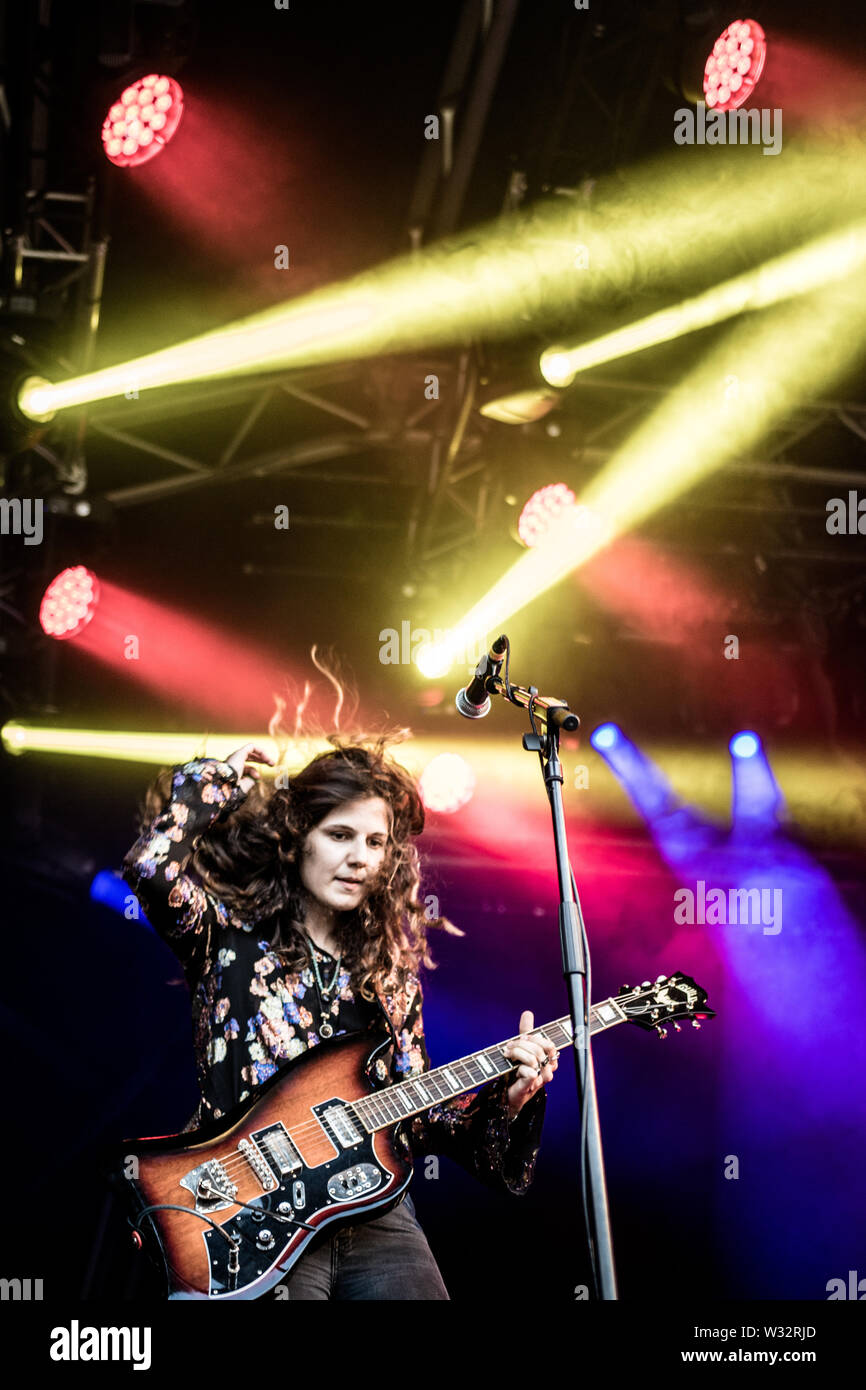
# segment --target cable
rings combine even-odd
[[[205,1180],[199,1185],[204,1192],[210,1192],[234,1205],[246,1208],[256,1213],[261,1214],[280,1222],[301,1227],[306,1230],[315,1232],[318,1228],[310,1225],[294,1215],[289,1216],[273,1211],[264,1212],[263,1208],[241,1201],[235,1197],[220,1191],[209,1182]]]
[[[239,1250],[239,1244],[217,1223],[210,1217],[192,1208],[182,1206],[178,1204],[150,1204],[137,1213],[136,1220],[128,1217],[128,1223],[139,1236],[143,1235],[137,1224],[138,1220],[156,1210],[175,1210],[195,1216],[209,1224],[225,1238],[234,1250]],[[158,1235],[158,1229],[154,1222],[154,1228]]]

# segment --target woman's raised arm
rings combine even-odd
[[[197,874],[187,866],[199,839],[217,819],[241,805],[254,781],[253,775],[241,776],[251,757],[263,762],[271,760],[252,743],[241,747],[225,761],[206,757],[172,768],[170,801],[123,857],[122,872],[153,927],[180,959],[188,978],[201,970],[207,954],[210,930],[215,924],[245,926],[207,891]]]

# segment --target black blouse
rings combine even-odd
[[[282,1065],[309,1048],[328,1043],[319,1033],[323,1020],[312,969],[289,970],[270,946],[276,920],[244,921],[208,891],[188,863],[198,840],[218,818],[231,813],[245,798],[233,767],[208,757],[173,768],[171,801],[124,856],[123,873],[152,925],[180,960],[191,992],[194,1049],[201,1100],[184,1133],[220,1117],[247,1098]],[[546,1103],[543,1086],[510,1121],[506,1093],[515,1076],[506,1074],[467,1094],[438,1104],[402,1124],[397,1139],[407,1160],[432,1152],[452,1158],[488,1187],[517,1196],[527,1191],[533,1180]],[[388,1028],[393,1045],[377,1059],[370,1083],[381,1088],[431,1070],[424,1036],[421,980],[410,972],[402,985],[393,977],[372,1002],[352,990],[349,973],[341,968],[328,1013],[334,1036],[353,1031]],[[327,952],[315,951],[322,983],[329,986],[337,963]]]

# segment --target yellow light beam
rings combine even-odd
[[[223,760],[245,743],[254,743],[276,760],[280,760],[280,747],[273,737],[260,731],[227,733],[118,731],[93,728],[61,728],[12,719],[0,727],[0,739],[7,752],[14,755],[36,754],[94,758],[118,762],[142,763],[157,766],[176,766],[200,757],[211,757]],[[430,758],[444,751],[454,751],[453,741],[445,745],[441,739],[412,737],[404,743],[392,746],[390,755],[416,777]],[[278,768],[259,765],[262,778],[269,778],[279,771],[297,771],[319,753],[333,751],[326,739],[291,739],[283,745],[284,754]]]
[[[557,345],[540,354],[540,371],[549,384],[560,389],[570,386],[579,372],[748,312],[758,310],[838,281],[866,264],[866,223],[861,222],[843,231],[830,234],[715,287],[698,296],[591,341],[572,347]]]
[[[835,384],[863,354],[866,325],[866,274],[859,272],[842,285],[830,287],[767,309],[744,328],[736,325],[684,381],[661,404],[589,486],[580,500],[601,514],[616,535],[628,530],[732,459],[755,447],[770,429],[782,423],[793,411]]]
[[[863,216],[866,206],[866,165],[859,140],[839,137],[831,144],[788,141],[782,161],[769,174],[761,161],[730,160],[721,148],[697,165],[680,149],[633,172],[625,185],[614,175],[596,185],[591,213],[578,198],[556,197],[506,219],[501,218],[367,272],[173,346],[53,385],[34,378],[19,391],[18,407],[29,417],[45,421],[58,410],[160,386],[265,370],[289,369],[452,343],[471,334],[492,339],[525,333],[531,324],[541,329],[591,303],[608,303],[613,293],[679,290],[706,279],[708,260],[716,273],[725,259],[760,256],[826,227]]]
[[[121,731],[44,726],[13,720],[4,724],[0,730],[0,737],[7,752],[17,755],[33,752],[52,753],[146,763],[173,765],[204,756],[222,759],[245,743],[254,742],[274,757],[278,757],[278,748],[274,739],[262,733],[209,734]],[[329,745],[322,741],[312,752],[324,751]]]
[[[203,735],[192,733],[144,733],[83,729],[60,729],[9,720],[0,730],[3,746],[11,753],[87,757],[171,767],[204,755],[223,759],[245,742],[255,742],[276,756],[277,748],[270,736],[258,732]],[[827,806],[835,805],[845,824],[832,826],[834,836],[866,843],[866,819],[857,793],[866,771],[865,760],[850,758],[844,769],[828,768],[822,749],[774,752],[773,769],[795,819],[819,837],[828,834]],[[473,766],[479,787],[508,803],[517,798],[534,805],[538,794],[537,769],[520,751],[515,752],[513,738],[477,739],[477,730],[454,728],[444,744],[441,738],[417,737],[391,750],[394,757],[416,777],[437,753],[459,751]],[[691,804],[699,804],[709,813],[727,817],[730,799],[730,763],[725,748],[709,752],[703,747],[667,743],[643,748],[669,776],[678,794]],[[588,747],[562,750],[567,786],[572,784],[574,769],[589,762],[600,771],[597,781],[593,771],[593,810],[637,825],[641,818],[595,750]],[[315,753],[331,748],[323,740],[292,742],[284,766],[290,771],[300,769]],[[582,797],[572,797],[568,812],[581,818],[587,813]],[[262,767],[263,778],[271,771]]]
[[[508,618],[579,566],[616,536],[623,534],[733,458],[747,451],[793,410],[837,381],[866,349],[866,272],[861,271],[846,282],[769,308],[744,328],[734,326],[689,376],[670,394],[583,492],[579,506],[568,509],[536,548],[525,552],[441,641],[424,649],[422,672],[447,670],[473,631],[500,631]]]

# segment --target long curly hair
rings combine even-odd
[[[386,752],[407,730],[365,737],[331,734],[327,739],[333,749],[313,757],[299,772],[256,781],[240,806],[218,818],[198,841],[189,863],[208,891],[243,920],[273,925],[270,946],[290,968],[302,969],[310,959],[303,929],[306,893],[299,874],[299,862],[308,833],[338,806],[358,798],[382,798],[389,808],[390,830],[382,866],[363,901],[338,920],[342,958],[354,985],[367,1001],[390,980],[403,987],[407,972],[417,973],[421,964],[431,970],[438,968],[427,943],[427,931],[436,928],[461,937],[466,934],[430,907],[438,903],[422,900],[419,854],[413,842],[426,824],[423,803],[415,779]],[[164,809],[170,794],[172,769],[164,769],[147,791],[142,814],[144,826]]]

